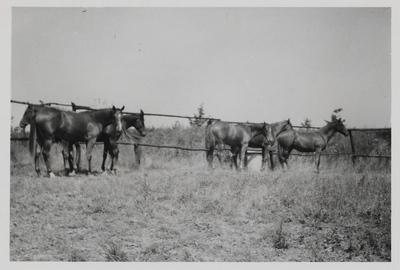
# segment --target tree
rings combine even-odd
[[[311,127],[311,120],[310,119],[306,117],[303,121],[305,121],[301,123],[302,127],[308,128]]]
[[[196,110],[198,111],[196,115],[195,113],[193,118],[189,118],[189,122],[191,126],[201,126],[205,123],[207,119],[205,119],[205,113],[203,105],[204,104],[200,104],[199,108]]]
[[[342,117],[338,114],[342,111],[344,110],[341,108],[339,108],[334,110],[332,115],[331,116],[331,121],[334,121]]]

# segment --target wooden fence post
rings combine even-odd
[[[141,158],[142,153],[141,148],[139,150],[139,145],[135,144],[134,145],[135,161],[135,162],[134,166],[138,167],[140,166]]]
[[[355,152],[355,148],[354,139],[352,134],[352,130],[347,130],[349,131],[350,145],[351,143],[352,157],[353,165],[355,165],[356,157]]]

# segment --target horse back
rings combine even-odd
[[[247,142],[251,140],[251,133],[250,128],[242,124],[230,124],[221,121],[217,121],[210,125],[209,128],[210,131],[214,136],[217,142],[226,144],[232,146],[242,145],[243,142]]]
[[[318,131],[313,131],[311,132],[296,132],[296,136],[294,141],[293,144],[294,149],[304,152],[314,152],[318,149],[324,149],[327,143],[326,138]]]

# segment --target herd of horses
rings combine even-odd
[[[105,163],[108,153],[111,157],[110,172],[117,172],[119,151],[117,145],[117,141],[123,134],[136,142],[147,134],[144,121],[144,112],[136,113],[123,113],[124,107],[96,110],[82,106],[77,106],[72,102],[73,111],[65,111],[55,108],[42,105],[35,105],[29,104],[20,122],[20,128],[25,129],[27,125],[31,126],[29,141],[29,150],[35,161],[35,170],[40,176],[39,158],[42,154],[49,177],[54,177],[50,163],[49,155],[52,144],[57,142],[62,144],[65,171],[71,176],[80,170],[80,143],[86,143],[86,157],[88,165],[88,173],[91,173],[91,166],[92,152],[95,142],[104,142],[102,170],[106,171]],[[285,172],[288,168],[287,161],[293,149],[302,152],[315,152],[315,160],[316,172],[319,172],[320,159],[321,153],[326,147],[330,138],[337,132],[345,136],[349,134],[341,119],[334,119],[325,126],[315,131],[295,131],[289,119],[283,121],[269,124],[265,123],[256,124],[252,123],[243,123],[233,124],[218,120],[209,120],[207,124],[206,146],[208,150],[206,156],[209,167],[214,168],[213,164],[214,150],[222,166],[222,152],[226,145],[231,147],[231,159],[237,170],[243,170],[247,164],[247,158],[246,154],[248,147],[262,149],[262,160],[261,171],[265,170],[268,157],[269,156],[272,163],[272,146],[276,143],[278,150],[278,158]],[[137,136],[127,131],[130,127],[134,127],[141,136]],[[74,156],[73,146],[77,148]],[[85,110],[80,113],[76,110]]]

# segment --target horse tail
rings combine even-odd
[[[36,153],[35,154],[35,150],[37,146],[37,136],[36,127],[36,123],[34,117],[36,116],[33,116],[30,123],[31,127],[30,130],[29,145],[29,149],[31,157],[34,157]]]
[[[209,125],[208,124],[206,131],[206,149],[213,150],[214,150],[215,146],[215,138],[213,134],[211,128],[213,128]]]

